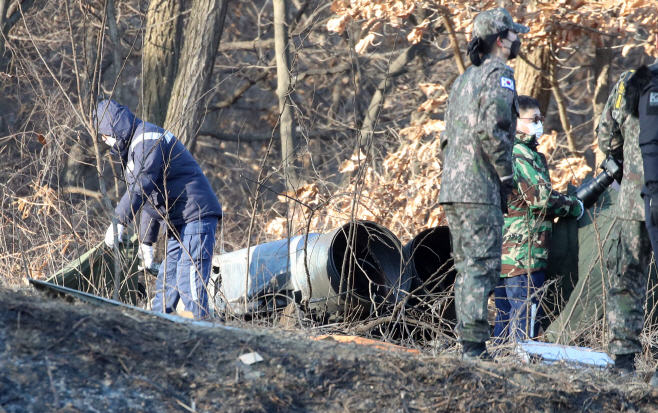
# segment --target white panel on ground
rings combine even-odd
[[[582,366],[590,366],[604,368],[614,363],[612,359],[604,352],[597,351],[587,348],[561,345],[557,344],[528,341],[517,345],[517,352],[522,355],[525,361],[529,361],[533,358],[539,358],[546,364],[552,364],[559,361]]]

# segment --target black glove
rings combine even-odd
[[[650,197],[650,201],[649,216],[644,218],[649,221],[652,226],[658,226],[658,192],[654,192],[648,196]]]
[[[513,179],[509,179],[501,181],[500,185],[501,203],[501,209],[503,214],[505,215],[509,213],[508,206],[508,199],[512,192],[514,188],[513,183],[514,183]]]

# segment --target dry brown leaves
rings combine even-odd
[[[443,220],[443,212],[438,203],[438,196],[440,187],[441,167],[438,157],[439,139],[424,140],[428,136],[444,130],[443,121],[431,120],[425,124],[407,128],[399,132],[404,143],[399,150],[388,155],[383,163],[384,174],[378,174],[365,162],[366,158],[361,152],[345,162],[340,166],[343,173],[353,173],[352,183],[339,194],[323,193],[315,182],[296,191],[297,199],[308,205],[322,207],[312,215],[307,210],[296,218],[296,228],[305,228],[310,217],[310,232],[322,232],[341,225],[352,217],[376,222],[390,229],[403,241],[408,240],[424,229],[440,225]],[[280,217],[271,221],[266,228],[267,233],[281,237],[286,234],[286,218]]]
[[[653,45],[633,38],[640,26],[653,33],[658,33],[658,0],[563,0],[539,1],[529,4],[520,0],[507,1],[506,6],[516,21],[530,27],[530,33],[523,35],[524,46],[529,50],[535,47],[550,45],[558,49],[584,37],[591,39],[594,43],[599,44],[602,38],[613,36],[628,43],[624,49],[624,54],[634,47],[644,47],[648,54],[652,51]],[[455,31],[470,34],[473,19],[479,11],[497,7],[497,2],[493,0],[469,1],[445,1],[441,0],[417,2],[406,0],[334,0],[331,10],[340,16],[327,22],[327,30],[339,33],[343,32],[347,23],[352,20],[366,21],[362,26],[364,37],[368,37],[379,29],[380,25],[374,22],[386,22],[396,27],[417,7],[438,11],[452,20]],[[431,21],[427,20],[412,28],[406,39],[413,44],[418,43]],[[362,54],[373,41],[369,40],[360,42]]]
[[[18,197],[14,204],[16,204],[19,211],[22,212],[22,219],[27,219],[34,210],[37,214],[48,215],[55,209],[55,202],[57,198],[57,193],[51,188],[47,186],[40,186],[33,184],[30,186],[35,190],[34,194],[28,197]]]
[[[407,37],[407,39],[410,43],[415,44],[419,43],[421,41],[424,31],[426,30],[430,23],[430,19],[425,19],[422,23],[412,29],[412,30]]]
[[[421,125],[400,130],[400,136],[407,141],[398,151],[388,155],[383,164],[385,174],[379,175],[364,163],[365,157],[361,154],[344,162],[340,172],[354,174],[353,181],[341,195],[330,195],[314,187],[304,189],[299,199],[306,203],[313,202],[324,207],[314,213],[297,218],[304,227],[302,220],[311,218],[310,227],[312,231],[321,231],[341,225],[350,218],[367,219],[389,227],[401,240],[408,240],[420,231],[440,224],[443,219],[442,210],[438,204],[438,195],[440,187],[441,167],[437,156],[439,140],[424,141],[423,137],[443,131],[443,121],[430,120]],[[654,32],[658,31],[658,2],[650,0],[573,0],[539,1],[529,6],[522,5],[521,0],[511,0],[506,7],[517,21],[531,28],[529,33],[522,37],[527,48],[550,45],[557,49],[585,36],[598,45],[604,37],[612,36],[629,40],[624,53],[635,47],[643,46],[648,52],[652,45],[644,43],[635,43],[634,36],[640,25]],[[414,2],[406,0],[335,0],[331,9],[339,16],[326,23],[329,30],[341,33],[349,21],[356,20],[362,21],[363,37],[357,45],[357,52],[364,53],[375,38],[374,32],[380,28],[383,21],[397,28],[417,6],[437,11],[451,19],[456,32],[470,33],[473,19],[479,11],[498,6],[495,0]],[[556,191],[565,191],[569,183],[578,185],[591,170],[582,156],[565,156],[557,144],[557,132],[542,137],[539,150],[551,160],[549,167],[551,180]],[[428,98],[417,110],[437,112],[447,100],[448,92],[439,84],[420,84],[419,88]],[[418,43],[431,22],[425,20],[412,28],[406,39],[411,43]],[[279,218],[268,225],[267,232],[280,236],[284,234],[287,218]]]
[[[444,122],[439,120],[430,120],[422,125],[405,128],[399,133],[403,143],[398,151],[389,154],[383,162],[384,173],[380,175],[369,167],[362,153],[355,154],[341,165],[340,172],[353,174],[351,184],[339,194],[329,194],[314,182],[286,194],[317,210],[312,215],[310,209],[305,209],[303,214],[297,214],[293,219],[295,228],[305,229],[310,222],[310,232],[324,232],[342,225],[353,218],[373,221],[390,229],[404,242],[409,240],[422,230],[444,224],[443,210],[438,203],[442,169],[439,158],[439,133],[444,130]],[[547,158],[554,159],[549,166],[551,179],[554,189],[565,192],[569,183],[578,185],[591,170],[583,157],[554,157],[557,149],[557,131],[542,137],[539,151],[546,154]],[[287,229],[287,217],[278,217],[267,224],[265,232],[278,237],[285,237]],[[287,197],[279,197],[280,201],[287,202]]]
[[[549,172],[554,190],[565,193],[569,184],[578,186],[586,176],[592,169],[588,166],[584,157],[580,156],[557,157],[555,153],[558,147],[557,142],[558,134],[553,130],[551,134],[542,136],[538,147],[538,151],[546,155],[548,159],[552,160],[549,164]]]
[[[442,84],[424,83],[419,83],[418,88],[429,98],[418,107],[418,111],[425,111],[434,112],[438,110],[447,100],[449,96],[447,91]]]
[[[549,171],[554,190],[565,193],[570,183],[578,187],[583,179],[592,169],[588,166],[584,157],[568,157],[562,159],[555,163]]]

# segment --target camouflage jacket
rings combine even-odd
[[[598,129],[598,141],[600,150],[607,156],[612,155],[615,159],[623,161],[623,174],[620,192],[615,210],[616,216],[622,219],[641,221],[645,220],[644,202],[641,196],[641,191],[644,184],[644,175],[643,162],[639,145],[639,136],[640,128],[639,119],[632,116],[627,108],[625,91],[628,80],[634,71],[627,71],[622,74],[620,79],[611,91],[599,122]]]
[[[548,250],[554,217],[579,216],[582,210],[576,198],[563,195],[552,189],[547,163],[543,154],[536,152],[530,144],[532,136],[518,132],[513,150],[514,188],[508,204],[509,213],[505,218],[501,277],[511,277],[543,270],[547,267]]]
[[[443,170],[441,188],[439,199],[440,203],[467,203],[488,204],[500,206],[500,179],[512,176],[511,152],[518,114],[518,105],[513,70],[496,57],[486,56],[481,66],[472,66],[462,75],[457,78],[451,91],[445,116],[446,129],[441,136],[441,146],[443,158]]]

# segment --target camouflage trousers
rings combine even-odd
[[[651,256],[651,246],[645,222],[617,219],[611,235],[615,237],[607,262],[610,279],[610,286],[606,314],[610,334],[609,353],[619,355],[641,352],[642,348],[639,338],[644,325],[644,308],[647,292],[647,281]]]
[[[503,217],[500,207],[492,205],[479,204],[452,203],[443,205],[451,235],[454,262],[458,273],[455,283],[455,302],[458,320],[456,331],[462,341],[485,342],[490,338],[489,324],[487,320],[487,304],[489,295],[493,292],[500,277],[503,233]]]

